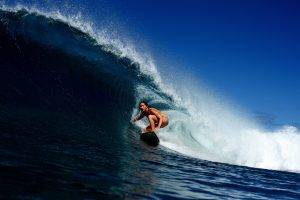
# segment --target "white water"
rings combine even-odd
[[[164,84],[155,64],[153,60],[148,54],[139,53],[131,42],[122,42],[118,39],[112,38],[110,34],[104,29],[95,28],[94,24],[84,20],[81,15],[75,15],[67,16],[58,11],[52,12],[42,11],[36,8],[26,8],[23,6],[18,6],[11,8],[2,6],[2,9],[17,11],[24,8],[30,12],[34,12],[49,17],[63,21],[95,38],[98,43],[107,46],[107,51],[110,51],[121,57],[128,57],[134,62],[139,63],[141,72],[153,77],[156,83],[162,91],[173,97],[176,105],[187,109],[187,114],[177,110],[167,111],[170,119],[170,125],[160,131],[159,136],[161,140],[161,145],[178,152],[186,155],[202,159],[260,168],[294,171],[300,172],[300,133],[295,127],[289,126],[285,126],[276,131],[271,132],[264,130],[254,123],[246,116],[235,109],[224,103],[215,96],[210,94],[210,90],[205,90],[185,81],[177,81],[173,78],[172,86]],[[152,91],[142,85],[138,85],[136,89],[137,93],[137,99],[156,96]],[[157,97],[155,101],[164,101],[164,99]],[[139,123],[141,126],[145,124]]]
[[[300,172],[300,131],[295,127],[287,125],[282,127],[275,131],[269,131],[262,128],[244,113],[226,103],[208,90],[201,88],[194,83],[189,83],[187,76],[185,81],[180,80],[178,81],[174,80],[173,85],[176,89],[176,96],[180,96],[180,101],[176,101],[188,110],[187,114],[179,110],[166,111],[170,119],[170,124],[159,131],[160,144],[170,149],[185,155],[197,158],[213,161],[252,167],[278,170]],[[144,88],[139,97],[142,98],[146,96],[153,98],[154,94]],[[139,127],[144,127],[146,123],[139,123]]]
[[[235,103],[231,105],[210,90],[202,88],[198,82],[192,81],[192,77],[178,77],[178,80],[173,79],[173,85],[176,89],[176,93],[182,98],[183,106],[187,108],[189,116],[177,111],[168,112],[171,122],[167,128],[161,129],[160,133],[161,145],[173,150],[189,156],[207,160],[259,168],[289,171],[300,172],[300,131],[295,127],[287,125],[279,128],[275,131],[266,130],[252,120],[242,109],[238,109]]]

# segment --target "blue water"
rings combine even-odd
[[[139,140],[140,127],[130,122],[134,108],[142,98],[137,95],[137,84],[153,95],[144,94],[145,100],[152,102],[153,106],[168,112],[176,110],[186,114],[185,108],[177,103],[173,96],[162,90],[153,75],[143,72],[139,63],[132,61],[131,58],[119,56],[114,52],[107,50],[107,46],[99,44],[92,36],[63,21],[25,10],[13,11],[0,10],[0,17],[0,177],[0,198],[39,199],[169,199],[300,199],[300,174],[284,169],[290,167],[289,163],[284,163],[279,170],[274,170],[246,167],[255,165],[238,166],[233,162],[214,162],[184,155],[185,152],[175,151],[165,147],[169,137],[161,133],[162,146],[150,147]],[[297,169],[297,163],[290,163],[293,167]]]

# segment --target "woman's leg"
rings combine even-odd
[[[145,132],[150,132],[151,130],[151,125],[149,125],[145,128]]]
[[[149,115],[148,117],[150,124],[149,123],[150,129],[150,130],[154,130],[157,126],[158,124],[158,120],[156,116],[154,115]]]
[[[153,129],[157,127],[158,123],[158,120],[156,116],[154,115],[149,115],[148,118],[150,123],[149,124],[145,129],[147,133],[148,132],[152,131],[152,126],[153,128]],[[162,128],[168,125],[169,121],[168,122],[168,117],[163,117],[163,120],[160,128]]]

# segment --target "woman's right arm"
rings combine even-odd
[[[140,114],[136,116],[133,120],[133,122],[135,122],[143,118],[144,116],[143,112],[140,113]]]

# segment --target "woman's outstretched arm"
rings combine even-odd
[[[144,117],[144,113],[142,111],[140,114],[135,117],[134,118],[132,121],[135,122],[143,118]]]

